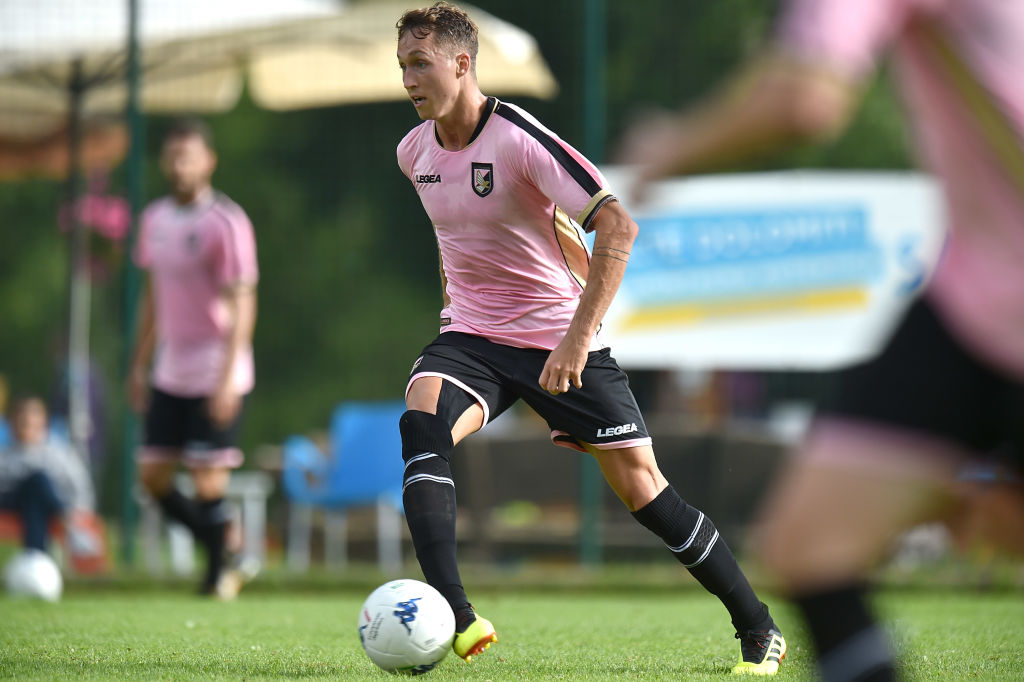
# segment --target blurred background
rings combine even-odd
[[[282,485],[284,441],[301,433],[330,453],[330,415],[343,402],[401,399],[411,363],[434,335],[441,302],[434,235],[415,193],[396,165],[395,145],[419,120],[399,89],[380,101],[358,101],[281,111],[261,106],[252,81],[226,111],[203,115],[213,129],[220,161],[213,184],[247,210],[256,230],[261,276],[255,346],[258,385],[247,404],[241,444],[247,455],[244,471],[259,474],[255,504],[263,506],[265,543],[267,562],[285,562],[292,541],[291,566],[299,569],[340,555],[329,516],[315,510],[299,521]],[[124,380],[138,280],[128,261],[134,209],[166,192],[157,164],[161,138],[175,113],[173,102],[161,109],[142,99],[134,122],[121,112],[87,115],[79,130],[58,116],[56,125],[0,128],[0,372],[6,392],[44,394],[57,418],[67,418],[72,271],[88,278],[88,461],[118,557],[126,566],[141,565],[139,541],[147,531],[145,504],[134,494],[130,456],[139,427],[126,411]],[[604,0],[478,0],[471,5],[531,35],[558,88],[488,89],[486,54],[479,63],[483,92],[517,103],[596,162],[607,163],[626,124],[646,108],[691,105],[733,67],[763,46],[779,3],[774,0],[611,2]],[[815,403],[830,391],[828,369],[785,362],[723,366],[676,361],[623,362],[651,430],[662,469],[686,498],[709,513],[735,546],[740,546],[766,480],[770,479]],[[557,560],[572,563],[664,556],[662,545],[635,525],[587,462],[550,444],[545,426],[525,409],[515,409],[460,447],[454,460],[463,511],[460,531],[468,556],[485,561]],[[803,149],[734,171],[746,173],[784,168],[902,171],[912,167],[898,109],[882,72],[872,83],[856,120],[844,136],[829,145]],[[347,522],[347,558],[377,559],[377,508],[354,509]],[[392,41],[399,9],[384,20],[350,26],[346,39],[356,46],[381,33]],[[70,135],[83,138],[81,179],[69,182],[67,151]],[[362,69],[357,61],[314,77],[343,85]],[[384,76],[396,89],[401,79],[392,51]],[[383,4],[369,1],[332,4],[341,12]],[[73,247],[76,222],[85,236],[80,252]],[[72,18],[101,0],[79,0]],[[87,200],[72,212],[69,191]],[[0,43],[0,66],[14,52]],[[126,65],[125,47],[110,64]],[[140,12],[160,2],[139,0]],[[413,560],[406,537],[401,555]],[[15,100],[0,96],[0,112]],[[158,70],[142,68],[141,82]]]

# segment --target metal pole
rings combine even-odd
[[[131,218],[131,228],[128,234],[122,271],[123,294],[122,365],[123,377],[127,378],[131,365],[140,277],[131,260],[142,204],[144,176],[144,122],[139,110],[140,56],[138,35],[139,13],[139,0],[128,0],[129,16],[127,75],[128,94],[126,108],[126,118],[129,126],[130,144],[127,166],[127,180]],[[137,510],[133,494],[135,477],[133,456],[137,438],[138,427],[137,420],[131,410],[125,409],[123,414],[121,512],[122,561],[126,565],[132,565],[135,557],[135,532]]]
[[[604,153],[606,93],[605,88],[606,64],[606,0],[584,0],[583,105],[584,153],[594,163],[602,163]],[[601,564],[603,544],[602,509],[603,476],[597,463],[592,457],[583,457],[581,461],[580,480],[580,560],[584,565],[595,566]]]
[[[88,463],[88,443],[92,430],[91,415],[89,403],[89,342],[91,302],[91,284],[89,266],[88,234],[79,214],[78,207],[81,191],[82,101],[86,87],[81,59],[72,63],[72,72],[69,87],[69,158],[67,191],[71,217],[68,355],[68,426],[71,443],[84,462]]]
[[[586,6],[584,20],[583,120],[585,153],[588,159],[595,163],[602,163],[604,159],[607,96],[606,92],[607,32],[607,7],[606,0],[585,0]]]

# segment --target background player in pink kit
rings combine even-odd
[[[454,484],[449,463],[454,445],[522,398],[548,422],[554,443],[590,453],[599,463],[607,481],[638,521],[662,538],[681,563],[727,607],[741,642],[741,658],[733,672],[775,674],[786,646],[765,605],[759,601],[711,520],[682,500],[660,472],[646,428],[625,376],[595,334],[621,281],[637,227],[607,188],[604,178],[591,163],[520,108],[482,95],[475,77],[477,29],[462,10],[442,2],[428,8],[409,11],[398,22],[398,58],[405,88],[424,123],[409,132],[398,147],[398,163],[414,186],[435,229],[440,251],[444,300],[439,335],[415,361],[406,394],[408,410],[400,420],[405,467],[403,500],[416,554],[427,581],[444,595],[456,613],[455,653],[467,660],[497,640],[492,624],[475,613],[462,586],[456,560]],[[583,240],[582,229],[597,233],[592,257]]]
[[[1012,453],[1019,471],[1024,450],[1024,88],[1024,3],[995,0],[792,0],[785,9],[774,48],[701,108],[637,126],[626,138],[625,161],[637,164],[643,182],[671,173],[688,173],[734,161],[795,141],[831,136],[844,126],[862,83],[882,54],[889,53],[914,131],[922,162],[943,182],[951,235],[933,278],[876,360],[841,373],[835,404],[825,405],[806,443],[768,504],[759,553],[801,607],[813,634],[822,674],[828,680],[892,679],[896,669],[886,639],[867,607],[864,585],[867,571],[881,559],[898,533],[924,521],[962,515],[957,500],[957,476],[967,459],[999,449]],[[1021,517],[993,519],[1006,529],[1015,524],[1018,543]]]
[[[144,444],[138,454],[140,480],[167,516],[187,526],[208,553],[208,566],[200,590],[227,600],[235,596],[245,575],[226,560],[226,532],[230,516],[223,500],[231,469],[240,466],[244,458],[236,443],[244,395],[251,391],[254,381],[252,338],[256,315],[257,259],[252,225],[243,210],[209,184],[217,162],[209,129],[200,120],[179,121],[165,137],[160,163],[172,193],[149,204],[143,216],[135,256],[136,265],[149,271],[130,383],[131,401],[136,410],[146,411]],[[173,485],[173,474],[180,463],[189,469],[195,481],[196,500],[187,499]]]

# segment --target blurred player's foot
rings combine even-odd
[[[223,571],[216,585],[215,595],[219,600],[228,601],[235,599],[245,583],[250,581],[258,574],[261,567],[259,560],[251,556],[236,556],[228,562],[228,568]]]
[[[785,640],[780,632],[775,627],[768,630],[737,632],[735,636],[740,640],[741,648],[741,661],[731,670],[735,674],[768,675],[776,675],[780,662],[785,658],[787,647]]]
[[[498,640],[493,625],[487,620],[476,614],[471,605],[456,610],[456,631],[453,646],[455,653],[467,662],[471,661],[472,657],[481,653]]]
[[[210,596],[222,601],[230,601],[236,598],[245,583],[250,581],[258,574],[261,567],[259,560],[254,557],[233,555],[229,554],[225,562],[226,568],[222,570],[216,580],[212,582],[206,582],[202,584],[199,591],[201,595]]]

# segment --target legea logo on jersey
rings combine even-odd
[[[473,162],[471,166],[471,183],[474,191],[479,197],[484,197],[490,194],[494,187],[493,167],[493,163],[481,163]]]
[[[634,423],[606,427],[597,430],[597,437],[599,438],[636,432],[638,431],[637,425]]]
[[[418,174],[414,176],[414,181],[419,184],[426,184],[441,183],[442,179],[440,174]]]

